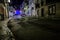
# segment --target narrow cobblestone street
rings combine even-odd
[[[11,29],[15,36],[16,40],[59,40],[60,39],[59,37],[60,37],[60,30],[59,29],[60,27],[59,28],[57,28],[57,25],[56,25],[57,23],[55,24],[52,21],[47,22],[47,24],[46,23],[43,23],[47,21],[46,19],[45,21],[43,20],[42,21],[40,20],[41,22],[39,23],[39,21],[34,19],[34,20],[27,20],[27,22],[22,22],[21,20],[20,22],[11,21],[10,23],[11,26],[8,26],[8,27],[11,27]],[[43,22],[42,24],[40,23]],[[56,22],[58,21],[56,20]],[[54,27],[53,25],[55,25]],[[15,25],[15,24],[17,24]],[[56,26],[56,28],[55,27]],[[44,22],[43,21],[44,21]],[[35,22],[36,22],[36,23]],[[49,25],[48,25],[49,24]],[[52,24],[53,24],[53,25]],[[57,29],[56,29],[57,28]]]
[[[58,0],[0,0],[0,40],[60,40],[60,1]]]

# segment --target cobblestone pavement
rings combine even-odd
[[[30,21],[22,22],[22,21],[18,23],[17,23],[13,21],[11,21],[10,25],[12,25],[11,29],[15,35],[16,39],[19,40],[60,40],[60,33],[55,33],[58,31],[53,29],[52,31],[52,28],[46,28],[49,27],[54,27],[54,28],[56,27],[52,25],[52,26],[45,24],[44,23],[47,21],[43,21],[39,20],[42,22],[32,20]],[[43,23],[43,24],[39,24],[39,23]],[[18,20],[17,19],[17,21],[18,21]],[[50,21],[49,20],[49,22],[50,22]],[[36,23],[35,24],[35,22],[36,22]],[[52,23],[53,23],[53,22],[52,21]],[[49,24],[49,23],[48,22],[48,24]]]

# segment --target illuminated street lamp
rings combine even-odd
[[[10,3],[10,0],[7,1]]]
[[[10,0],[4,0],[4,3],[10,3]]]

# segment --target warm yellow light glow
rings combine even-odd
[[[10,3],[10,0],[7,1]]]

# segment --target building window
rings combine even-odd
[[[52,15],[52,6],[48,6],[48,15]]]
[[[42,0],[41,1],[41,6],[43,6],[44,5],[44,1]]]
[[[51,5],[53,6],[52,10],[53,8],[53,15],[57,14],[56,13],[56,5]]]
[[[55,5],[48,6],[48,15],[55,15],[56,13],[56,5],[54,4]]]
[[[52,4],[57,2],[57,0],[46,0],[46,4]]]
[[[39,16],[39,8],[37,11],[37,15]]]
[[[35,8],[40,8],[40,4],[38,3],[36,3],[35,6]]]
[[[4,14],[0,14],[0,21],[4,20]]]
[[[42,8],[41,11],[41,16],[44,17],[44,8]]]
[[[37,0],[37,2],[35,4],[35,8],[40,8],[40,3],[39,2],[41,1]]]

